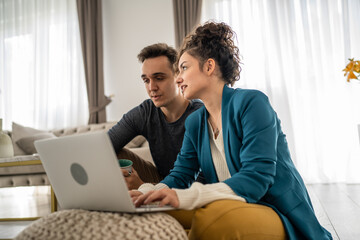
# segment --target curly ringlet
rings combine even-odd
[[[184,39],[182,46],[179,51],[179,58],[186,52],[200,61],[200,69],[202,69],[204,62],[210,58],[214,59],[220,69],[221,76],[227,84],[232,86],[236,81],[240,79],[240,73],[241,69],[240,64],[239,50],[237,46],[235,46],[233,38],[236,38],[236,33],[225,22],[218,23],[211,21],[209,21],[198,27]]]

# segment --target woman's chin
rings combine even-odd
[[[190,100],[195,99],[189,94],[186,93],[186,91],[183,95],[184,98],[188,100]]]

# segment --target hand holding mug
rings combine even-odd
[[[128,189],[131,190],[139,188],[141,184],[142,185],[144,183],[139,176],[136,170],[132,167],[133,163],[131,160],[125,159],[118,159],[121,170],[122,168],[123,175],[127,184]]]

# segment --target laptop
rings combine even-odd
[[[88,133],[35,141],[34,145],[38,152],[44,168],[61,208],[64,209],[79,209],[130,213],[139,212],[147,212],[173,210],[174,208],[170,206],[161,207],[151,204],[136,208],[132,201],[123,175],[118,163],[116,155],[109,137],[107,133],[102,131]]]

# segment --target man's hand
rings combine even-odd
[[[138,175],[138,174],[134,168],[132,168],[132,170],[131,174],[126,170],[122,169],[123,175],[127,184],[128,189],[130,190],[137,189],[144,183]]]
[[[138,207],[144,204],[146,205],[147,204],[158,201],[160,202],[159,205],[162,206],[166,205],[170,205],[176,208],[180,207],[179,206],[179,200],[175,190],[166,188],[168,189],[162,189],[153,191],[149,191],[148,193],[137,196],[137,200],[134,202],[136,207]]]

